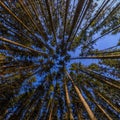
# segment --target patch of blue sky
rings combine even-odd
[[[71,59],[67,66],[70,67],[71,64],[76,63],[80,63],[85,65],[86,66],[87,66],[93,63],[98,63],[100,61],[97,59],[82,59],[84,60],[80,59],[73,59],[72,61]],[[72,57],[70,58],[73,58],[78,57],[80,53],[81,49],[79,45],[75,50],[76,51],[71,51],[67,53]]]
[[[95,44],[94,45],[94,49],[102,50],[113,46],[117,45],[120,39],[120,33],[116,33],[118,34],[113,35],[115,34],[109,34],[97,40]],[[97,63],[101,60],[95,59],[87,59],[81,60],[77,59],[79,60],[71,60],[69,64],[68,62],[68,66],[73,63],[77,63],[81,62],[83,64],[87,66],[93,63]],[[72,51],[68,52],[71,57],[74,58],[79,56],[81,49],[79,45],[75,50],[76,51]],[[95,39],[99,37],[97,36],[101,35],[98,33],[94,35],[94,37]]]
[[[42,76],[40,76],[37,74],[35,75],[36,81],[32,83],[32,86],[36,88],[39,86],[37,85],[40,85],[44,79],[44,78],[43,74]]]
[[[94,48],[100,50],[104,49],[117,45],[120,39],[120,33],[116,34],[115,35],[113,34],[109,34],[105,36],[101,39],[97,40],[96,45],[95,43]],[[96,36],[97,36],[97,35],[96,34]]]

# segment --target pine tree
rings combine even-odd
[[[0,120],[75,120],[85,120],[89,119],[94,120],[98,119],[101,120],[105,119],[113,120],[111,119],[120,120],[120,80],[120,46],[119,42],[111,47],[104,48],[100,50],[95,48],[95,44],[104,38],[109,39],[109,36],[114,36],[120,35],[120,0],[45,0],[1,0],[0,3]],[[98,62],[87,65],[82,63],[82,61],[87,60],[89,61],[94,59]],[[74,55],[77,50],[78,56]],[[106,41],[104,41],[105,45]]]

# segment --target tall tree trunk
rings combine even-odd
[[[48,50],[53,51],[51,47],[47,44],[40,40],[38,40],[38,38],[27,26],[23,23],[21,19],[20,19],[7,7],[4,3],[0,1],[0,5],[11,15],[25,28],[30,34],[31,32],[31,36],[32,35],[37,39],[39,43],[46,47]]]
[[[55,42],[57,46],[56,34],[55,29],[52,18],[52,14],[50,9],[49,0],[45,0],[46,5],[49,17],[50,25],[51,23],[51,30],[52,30],[55,41]]]
[[[78,88],[75,84],[68,72],[66,72],[66,73],[68,77],[71,81],[76,92],[80,100],[84,106],[91,120],[96,120],[96,116],[95,118],[94,114],[85,100],[82,94]]]
[[[120,55],[109,55],[103,56],[99,55],[101,56],[84,56],[73,58],[71,58],[71,60],[78,59],[119,59],[120,57]]]
[[[64,85],[65,89],[66,101],[69,114],[69,116],[70,120],[74,120],[74,118],[72,114],[71,104],[69,96],[68,89],[66,84],[66,80],[64,78]]]
[[[106,112],[95,100],[94,101],[97,106],[101,111],[102,112],[103,112],[108,119],[109,120],[113,120]]]
[[[87,89],[86,91],[85,87],[82,87],[83,89],[86,93],[88,98],[90,98],[93,103],[96,104],[96,105],[99,109],[108,119],[108,120],[112,120],[112,119],[109,115],[103,108],[101,105],[99,105],[95,99],[96,98],[93,98],[91,94]]]
[[[99,92],[97,92],[97,95],[101,98],[110,106],[116,111],[119,113],[120,113],[120,109],[115,106],[113,105],[115,104],[113,104],[107,99]]]
[[[47,54],[33,49],[29,47],[26,47],[26,46],[14,41],[8,39],[0,36],[0,40],[3,40],[1,41],[6,42],[14,45],[19,46],[23,48],[27,49],[31,51],[42,55],[46,57],[47,57]]]
[[[86,74],[87,75],[88,75],[96,79],[109,85],[115,88],[116,89],[120,90],[120,86],[115,84],[110,81],[109,82],[107,76],[105,80],[105,77],[102,76],[98,74],[88,70],[88,69],[83,70],[82,68],[80,71]],[[119,83],[118,82],[118,84],[119,84]]]

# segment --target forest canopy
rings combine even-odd
[[[120,0],[0,0],[0,120],[90,120],[120,120]],[[101,40],[102,42],[102,47],[99,47]]]

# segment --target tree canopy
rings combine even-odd
[[[0,0],[0,120],[90,120],[88,119],[95,120],[119,120],[120,118],[120,1],[118,0]],[[102,48],[96,47],[97,42],[101,41],[104,40],[104,47],[106,44],[106,48]],[[115,40],[117,35],[119,37],[116,44],[109,47],[106,42],[109,40],[112,44]],[[96,62],[89,63],[91,60],[96,60]],[[86,60],[86,64],[82,62]]]

